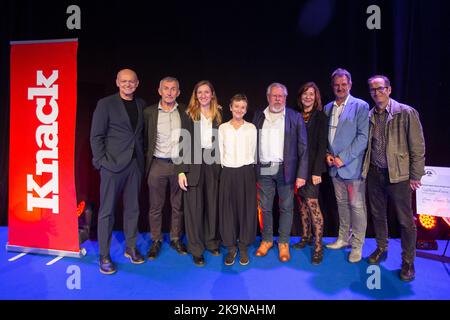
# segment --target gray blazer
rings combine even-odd
[[[93,156],[92,162],[95,168],[99,170],[103,168],[116,173],[121,171],[131,162],[134,151],[138,165],[142,173],[144,172],[143,141],[143,108],[145,105],[144,99],[136,98],[136,102],[138,107],[138,119],[136,128],[133,132],[130,120],[120,95],[118,93],[99,100],[93,115],[90,138],[90,142]]]
[[[425,173],[424,169],[425,163],[425,144],[422,127],[419,118],[418,112],[413,108],[407,105],[399,103],[391,98],[391,107],[386,122],[386,152],[389,176],[390,183],[396,183],[408,180],[420,180]],[[375,121],[374,116],[374,107],[369,114],[370,120],[368,148],[365,156],[362,176],[367,177],[370,164],[371,150],[371,143]]]

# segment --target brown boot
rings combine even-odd
[[[259,247],[256,252],[256,256],[261,257],[267,255],[269,249],[272,248],[273,244],[273,242],[262,241]]]
[[[279,260],[282,262],[286,262],[290,260],[289,244],[287,243],[280,243],[278,244],[279,252]]]

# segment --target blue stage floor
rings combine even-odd
[[[364,260],[356,264],[350,264],[347,260],[349,250],[325,250],[323,263],[317,267],[310,264],[311,252],[309,247],[302,250],[291,250],[292,259],[287,263],[278,262],[277,251],[272,249],[266,257],[260,258],[253,256],[258,244],[251,248],[251,260],[249,265],[243,267],[237,262],[229,268],[223,264],[224,255],[215,257],[206,252],[206,267],[196,267],[192,262],[191,256],[179,256],[165,241],[158,259],[139,265],[132,265],[123,255],[124,245],[123,234],[115,231],[112,244],[112,259],[118,264],[118,272],[111,276],[100,274],[98,267],[98,247],[96,242],[88,241],[82,245],[87,251],[87,255],[81,259],[71,258],[64,258],[51,265],[45,265],[55,258],[51,256],[28,254],[13,261],[8,261],[20,254],[0,249],[0,299],[45,300],[49,299],[64,300],[78,299],[171,300],[333,300],[339,299],[358,300],[390,299],[397,300],[410,299],[439,300],[450,300],[450,264],[419,257],[416,260],[416,279],[409,283],[402,282],[398,277],[401,260],[399,239],[391,239],[388,258],[380,267],[380,289],[369,289],[367,283],[373,271],[368,270],[369,264]],[[142,253],[147,252],[150,242],[148,234],[140,234],[138,241],[138,246]],[[375,247],[375,239],[367,239],[363,252],[363,257],[367,257]],[[0,243],[4,249],[7,241],[7,228],[3,226],[0,230]],[[447,241],[439,241],[439,250],[430,253],[441,255]],[[324,243],[332,242],[332,238],[325,238]],[[292,242],[299,240],[293,237]],[[450,255],[449,248],[446,255]]]

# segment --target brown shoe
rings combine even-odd
[[[286,262],[290,260],[289,244],[287,243],[280,243],[278,244],[279,252],[279,260],[282,262]]]
[[[269,249],[272,248],[273,244],[273,242],[262,241],[259,247],[256,252],[256,256],[261,257],[267,255]]]

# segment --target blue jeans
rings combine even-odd
[[[353,235],[352,244],[352,248],[357,249],[362,249],[365,238],[367,223],[367,214],[365,196],[365,180],[361,179],[353,179],[347,180],[337,176],[332,178],[338,208],[339,218],[339,234],[338,238],[344,241],[348,241],[352,232]]]
[[[261,175],[258,179],[260,199],[260,205],[262,210],[263,220],[262,241],[273,242],[273,216],[272,214],[275,191],[278,191],[279,201],[279,208],[280,212],[279,221],[279,227],[278,231],[279,235],[278,243],[289,243],[293,217],[293,208],[294,204],[293,200],[294,194],[294,184],[286,184],[284,178],[284,171],[282,166],[280,166],[273,175]]]

